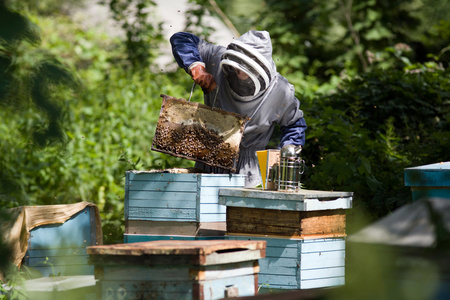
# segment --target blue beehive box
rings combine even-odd
[[[219,202],[227,207],[227,239],[242,240],[263,240],[267,242],[267,252],[266,257],[260,261],[260,269],[259,284],[262,289],[306,289],[339,286],[345,284],[345,240],[346,210],[351,208],[352,204],[353,192],[318,191],[312,190],[300,190],[293,192],[285,192],[250,189],[221,189],[219,193]]]
[[[260,288],[265,290],[272,289],[307,289],[340,286],[345,284],[345,239],[341,238],[335,239],[330,238],[320,239],[298,239],[278,238],[255,236],[226,236],[230,240],[263,240],[267,242],[266,251],[266,257],[260,260],[260,272],[258,277]]]
[[[102,299],[218,299],[240,296],[251,296],[256,294],[258,290],[258,275],[259,269],[258,262],[265,254],[265,241],[230,241],[222,240],[200,241],[179,241],[158,241],[126,244],[108,245],[88,247],[91,262],[95,267],[95,274]]]
[[[432,164],[409,168],[404,169],[405,186],[411,187],[413,201],[419,200],[421,198],[427,198],[434,197],[450,199],[450,162],[443,162]]]
[[[243,187],[245,183],[245,176],[236,174],[173,173],[164,171],[159,172],[149,171],[140,172],[136,171],[127,171],[126,175],[125,196],[125,243],[134,237],[129,235],[157,235],[189,236],[193,237],[200,236],[223,236],[226,229],[226,207],[219,205],[218,200],[219,189],[225,187],[231,188],[236,187]]]
[[[86,207],[62,224],[54,224],[38,226],[31,230],[28,242],[28,248],[24,258],[24,265],[34,268],[40,271],[44,277],[51,275],[71,276],[72,275],[93,275],[94,268],[88,264],[88,256],[86,250],[86,246],[96,245],[96,232],[95,207]]]

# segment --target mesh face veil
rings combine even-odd
[[[220,66],[229,85],[234,96],[238,99],[244,101],[249,101],[258,97],[268,88],[271,78],[269,62],[259,53],[254,49],[239,41],[236,40],[231,43],[223,54]]]

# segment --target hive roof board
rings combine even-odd
[[[271,209],[278,210],[301,211],[327,210],[336,209],[348,209],[352,207],[353,192],[326,191],[310,190],[303,189],[296,191],[284,191],[266,190],[242,188],[221,188],[219,191],[219,204],[227,206],[249,208]]]
[[[103,262],[112,261],[115,263],[120,260],[128,258],[137,258],[140,264],[169,264],[210,265],[232,263],[253,260],[257,260],[265,257],[266,241],[239,241],[217,240],[161,240],[159,241],[141,242],[133,243],[93,246],[87,248],[87,252],[91,257],[91,262],[95,263],[99,261]]]
[[[447,231],[450,231],[450,200],[443,198],[425,198],[399,208],[390,214],[371,225],[348,237],[349,242],[389,245],[393,246],[412,247],[419,247],[426,248],[433,247],[436,241],[435,233],[435,229],[426,201],[431,205],[432,210],[440,216]]]
[[[450,186],[450,162],[439,162],[441,163],[430,164],[416,167],[406,168],[404,171],[405,186],[419,186],[426,187]]]

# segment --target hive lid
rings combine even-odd
[[[113,261],[119,262],[124,257],[137,257],[140,262],[144,263],[148,262],[152,264],[181,264],[206,265],[232,263],[244,261],[255,260],[265,257],[266,241],[239,241],[217,240],[162,240],[160,241],[142,242],[123,244],[104,245],[87,247],[87,253],[92,257],[91,261],[96,262],[95,256],[108,256]],[[185,259],[177,259],[178,256]],[[99,259],[104,262],[104,259]]]
[[[404,172],[405,186],[450,186],[450,162],[442,162],[438,163],[420,166],[416,167],[406,168]]]
[[[227,206],[251,208],[272,209],[279,210],[302,211],[308,211],[334,209],[348,209],[352,207],[353,192],[330,191],[307,190],[303,189],[294,191],[277,191],[243,188],[224,188],[219,190],[219,204]]]

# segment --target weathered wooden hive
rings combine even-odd
[[[306,289],[344,285],[345,281],[345,242],[346,210],[352,207],[353,192],[337,192],[302,190],[294,192],[285,192],[251,189],[236,189],[221,189],[219,193],[219,203],[227,207],[227,238],[231,240],[263,240],[267,242],[267,253],[266,258],[260,261],[260,270],[259,283],[262,288],[269,287],[273,289]]]
[[[95,273],[102,299],[219,299],[236,296],[251,296],[256,294],[258,290],[258,260],[265,256],[265,241],[230,241],[222,240],[200,241],[177,241],[158,241],[98,246],[89,247],[90,262],[95,266]]]
[[[77,275],[86,275],[93,274],[93,267],[88,264],[88,257],[86,250],[86,246],[96,245],[97,236],[96,231],[95,211],[94,207],[90,206],[85,208],[81,211],[73,216],[63,224],[51,224],[38,226],[31,230],[28,242],[28,248],[24,258],[24,265],[35,268],[41,272],[44,277],[51,275],[60,275],[64,276]]]
[[[246,176],[235,174],[175,173],[176,169],[168,171],[149,171],[145,172],[131,171],[126,172],[125,197],[125,231],[124,242],[131,242],[158,240],[170,236],[177,236],[181,239],[194,239],[204,236],[224,236],[226,229],[226,208],[218,203],[219,188],[225,188],[244,187]]]
[[[437,197],[450,199],[450,162],[442,162],[440,163],[430,164],[416,167],[406,168],[404,172],[405,186],[411,187],[412,197],[413,202],[422,198]]]

